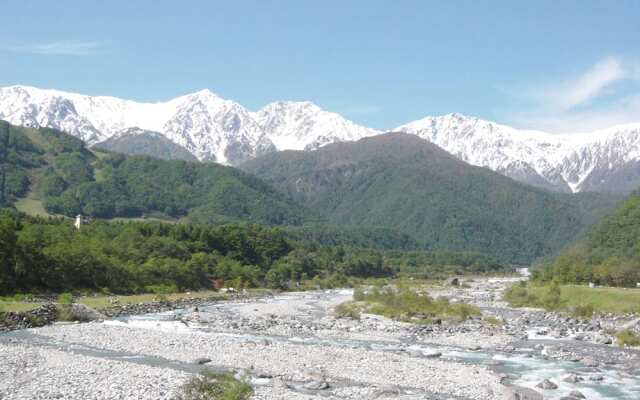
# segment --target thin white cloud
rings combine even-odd
[[[595,130],[607,128],[618,125],[640,122],[640,94],[626,96],[606,106],[600,107],[593,109],[570,112],[553,113],[536,111],[528,112],[519,112],[511,113],[505,117],[513,126],[520,128],[533,129],[556,133],[565,133],[590,132]]]
[[[640,122],[640,92],[629,92],[628,87],[637,87],[640,80],[640,64],[624,63],[616,57],[609,57],[598,62],[578,77],[521,91],[515,96],[529,103],[529,107],[524,111],[513,111],[506,113],[505,118],[512,124],[522,128],[547,130],[553,132],[582,132],[609,127],[613,125]],[[631,82],[623,92],[621,82]]]
[[[5,47],[7,49],[16,52],[43,55],[55,55],[78,56],[86,56],[95,54],[103,47],[104,43],[95,41],[81,41],[68,40],[64,41],[60,41],[41,43],[31,43]]]
[[[595,65],[573,82],[567,84],[557,92],[553,94],[557,104],[560,108],[567,109],[586,104],[599,95],[609,86],[625,78],[627,74],[618,60],[614,58],[609,58],[600,62]]]

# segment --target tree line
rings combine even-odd
[[[602,285],[611,286],[634,287],[640,280],[640,193],[636,192],[629,197],[613,214],[605,218],[593,227],[585,239],[563,251],[554,261],[534,270],[534,279],[545,281],[555,281],[561,283],[586,283],[591,282]]]
[[[299,281],[312,280],[338,286],[348,284],[348,279],[356,277],[390,277],[402,274],[437,277],[452,269],[451,263],[459,263],[453,270],[502,270],[504,266],[479,255],[437,254],[418,252],[393,252],[337,245],[329,246],[290,240],[281,229],[248,224],[207,225],[93,221],[76,230],[69,219],[31,217],[6,209],[0,211],[0,294],[7,295],[22,292],[61,292],[82,289],[115,293],[134,293],[177,290],[211,289],[213,280],[225,281],[236,287],[256,287],[289,288]]]

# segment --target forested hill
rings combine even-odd
[[[79,289],[117,293],[164,292],[210,288],[215,278],[230,282],[235,288],[261,286],[298,289],[299,281],[307,281],[307,287],[346,287],[353,278],[407,276],[432,279],[465,272],[479,273],[504,271],[506,267],[490,258],[479,254],[435,252],[388,252],[344,246],[320,246],[313,242],[287,239],[280,228],[248,224],[203,225],[197,224],[171,224],[147,222],[112,222],[96,220],[77,230],[68,219],[30,217],[6,209],[0,211],[0,296],[28,292],[60,292]]]
[[[553,254],[573,240],[598,216],[613,208],[617,200],[607,195],[586,194],[582,196],[556,194],[524,185],[484,168],[470,166],[436,146],[413,135],[390,133],[353,142],[333,144],[312,152],[287,151],[270,154],[245,163],[241,168],[260,177],[305,206],[325,216],[334,223],[351,226],[379,226],[398,230],[416,239],[427,249],[479,251],[509,262],[526,264],[535,259]]]
[[[555,280],[565,283],[579,283],[594,282],[605,285],[635,287],[640,280],[640,192],[636,191],[613,213],[603,219],[592,228],[587,236],[580,242],[564,251],[549,265],[537,272],[536,278],[544,280]]]
[[[0,162],[3,169],[0,191],[4,205],[11,205],[19,198],[27,196],[40,200],[48,212],[70,216],[78,214],[102,218],[125,217],[138,217],[152,215],[208,223],[219,223],[239,220],[274,225],[297,225],[314,218],[313,214],[287,198],[259,179],[237,169],[216,164],[161,160],[143,156],[131,156],[88,150],[80,140],[58,131],[46,128],[34,129],[16,127],[0,120]]]

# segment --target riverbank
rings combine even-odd
[[[273,291],[258,289],[241,292],[216,292],[212,291],[176,293],[165,295],[155,295],[151,294],[122,296],[87,296],[77,298],[73,304],[79,305],[81,315],[77,315],[77,320],[82,322],[134,315],[158,313],[187,308],[194,308],[223,301],[240,301],[273,295]],[[10,308],[17,311],[0,312],[0,332],[41,327],[60,321],[60,305],[53,302],[19,302],[17,307]],[[27,307],[31,303],[34,307]],[[89,310],[83,308],[89,306]]]
[[[563,317],[539,310],[511,309],[501,298],[502,291],[516,279],[485,279],[466,281],[462,287],[430,288],[431,296],[445,296],[452,302],[465,302],[479,306],[484,314],[459,323],[450,320],[428,325],[394,321],[381,316],[362,314],[359,320],[336,317],[333,310],[339,304],[352,298],[352,290],[338,290],[285,293],[267,297],[224,301],[160,313],[122,317],[83,324],[57,325],[0,334],[0,364],[9,366],[0,373],[0,397],[8,399],[169,399],[188,377],[205,367],[224,372],[240,372],[248,376],[255,390],[252,399],[453,399],[458,400],[515,399],[508,391],[521,386],[537,392],[547,399],[558,400],[577,390],[590,399],[637,399],[640,392],[638,375],[640,352],[579,339],[570,335],[553,337],[554,330],[573,325]],[[88,374],[83,375],[82,365],[91,363]],[[543,388],[535,387],[546,379],[552,383]],[[28,381],[12,378],[23,375],[32,378]],[[572,330],[582,329],[579,321]],[[127,373],[110,373],[115,370]]]

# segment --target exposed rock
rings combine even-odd
[[[424,352],[422,353],[424,357],[429,358],[438,358],[442,356],[442,353],[437,351],[430,351],[428,352]]]
[[[541,388],[545,390],[553,390],[558,388],[558,385],[551,381],[547,379],[544,379],[544,380],[536,385],[536,387]]]
[[[576,374],[570,374],[561,379],[565,382],[572,383],[576,383],[582,381],[584,379]]]
[[[193,361],[194,364],[203,365],[211,362],[212,360],[208,358],[202,357],[204,358],[198,358]]]
[[[303,387],[308,390],[326,390],[330,388],[330,386],[326,381],[322,380],[317,380],[319,381],[312,381],[304,384]]]
[[[75,303],[71,305],[70,310],[73,319],[79,321],[84,322],[105,320],[105,316],[101,313],[94,309],[83,304]]]
[[[524,387],[516,386],[512,386],[507,389],[506,396],[506,400],[544,400],[543,396],[538,392],[532,389]]]

